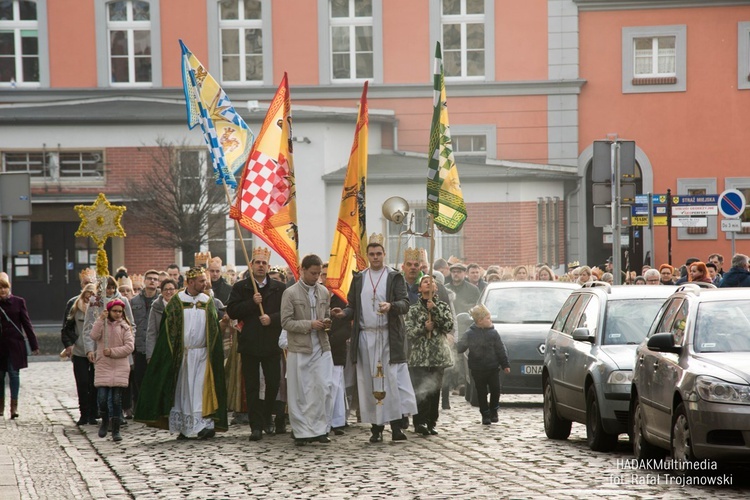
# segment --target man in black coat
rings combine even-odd
[[[732,266],[730,270],[724,273],[724,275],[719,286],[720,288],[733,287],[750,287],[750,273],[749,266],[750,259],[747,255],[741,254],[735,254],[732,259]]]
[[[230,318],[243,322],[242,329],[238,336],[238,350],[241,356],[242,372],[245,384],[249,419],[251,428],[250,441],[262,440],[262,431],[271,436],[276,434],[272,414],[281,376],[280,363],[281,350],[278,345],[281,328],[280,312],[282,295],[286,287],[283,283],[268,278],[267,273],[270,250],[258,246],[253,251],[251,266],[252,276],[237,282],[232,288],[227,304],[227,313]],[[265,398],[262,403],[259,397],[260,381],[259,368],[262,368],[265,380]],[[256,292],[252,280],[255,280]]]
[[[211,281],[211,287],[214,297],[220,300],[224,304],[226,304],[229,298],[232,288],[232,287],[221,275],[222,261],[219,257],[215,257],[208,263],[208,270]]]

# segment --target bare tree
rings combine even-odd
[[[205,149],[189,148],[184,144],[177,146],[160,138],[156,140],[156,147],[138,148],[150,158],[152,164],[145,174],[136,180],[132,178],[126,183],[125,194],[131,200],[128,205],[129,215],[138,220],[140,229],[148,232],[154,239],[164,246],[181,249],[184,256],[192,256],[208,238],[210,230],[209,216],[229,212],[224,187],[215,184],[212,167],[206,159]]]

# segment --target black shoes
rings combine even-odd
[[[99,423],[95,417],[90,417],[88,420],[88,425],[98,425]]]
[[[490,411],[490,419],[492,423],[497,423],[499,420],[498,415],[498,411],[499,407],[496,407]]]
[[[420,424],[415,426],[415,433],[425,436],[431,435],[426,424]]]
[[[112,438],[114,442],[119,442],[123,440],[120,433],[120,418],[112,418],[110,423],[112,431]]]
[[[489,425],[491,424],[491,420],[490,416],[489,411],[483,411],[482,414],[482,424],[485,425]]]
[[[81,416],[76,423],[77,426],[82,426],[87,424],[88,422],[88,418]]]
[[[373,431],[371,436],[369,440],[370,443],[378,443],[383,441],[383,434],[382,430],[380,431]]]
[[[436,430],[434,426],[428,426],[428,430],[430,435],[438,435],[438,431]]]
[[[404,433],[400,428],[392,428],[392,441],[403,441],[407,440],[407,436]]]
[[[270,436],[272,436],[276,434],[275,426],[273,425],[267,425],[265,429],[265,433]]]
[[[258,429],[252,431],[250,437],[249,436],[249,441],[260,441],[262,438],[262,431]]]
[[[101,423],[98,432],[98,436],[101,438],[105,438],[107,434],[108,430],[109,419],[105,414],[101,419]]]
[[[309,440],[305,439],[295,439],[294,442],[295,446],[303,446],[307,444]]]
[[[179,433],[179,434],[176,439],[179,440],[187,440],[189,439],[188,436],[184,435],[183,433]]]
[[[334,434],[338,436],[346,434],[345,433],[345,430],[344,432],[343,427],[334,427],[336,428],[332,428],[332,430],[334,433]]]
[[[315,441],[319,443],[326,444],[331,443],[331,439],[326,435],[323,435],[313,439]]]
[[[198,432],[197,437],[199,439],[209,439],[214,437],[215,435],[215,430],[212,428],[205,428]]]

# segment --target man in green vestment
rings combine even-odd
[[[145,375],[135,415],[135,420],[157,428],[168,429],[180,439],[195,437],[202,439],[213,437],[216,431],[227,431],[227,398],[224,371],[223,345],[218,315],[213,299],[204,292],[206,281],[205,271],[199,267],[193,267],[186,274],[186,288],[173,296],[164,311],[156,344]]]

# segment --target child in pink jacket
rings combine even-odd
[[[128,356],[134,351],[134,338],[130,324],[124,314],[125,306],[123,301],[116,299],[107,303],[106,309],[95,322],[90,333],[91,338],[96,341],[95,368],[95,375],[94,384],[97,389],[99,411],[102,418],[98,434],[102,438],[106,437],[108,423],[111,428],[113,441],[117,442],[122,440],[120,433],[120,419],[122,403],[122,390],[128,386],[130,369]]]

